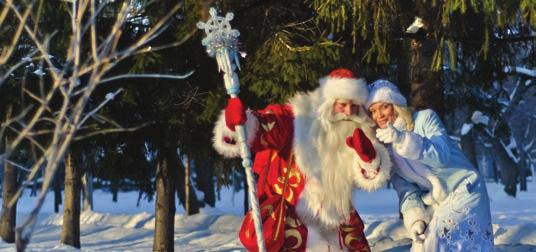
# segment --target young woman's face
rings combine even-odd
[[[372,118],[380,128],[386,128],[388,123],[394,123],[394,122],[396,118],[393,105],[391,103],[377,102],[368,107]]]

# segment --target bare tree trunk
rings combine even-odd
[[[427,2],[416,2],[416,9],[417,15],[421,18],[424,25],[422,35],[419,35],[410,41],[410,52],[409,67],[411,96],[410,105],[417,110],[431,108],[441,116],[444,116],[443,85],[440,78],[441,74],[432,71],[433,57],[437,47],[437,42],[428,34],[432,34],[434,27],[430,26],[430,21],[435,19],[437,14],[439,13],[438,8]]]
[[[203,159],[194,159],[195,168],[199,175],[196,178],[197,185],[200,190],[203,191],[204,195],[203,202],[213,207],[215,206],[216,197],[215,192],[215,188],[213,178],[213,166],[212,168],[213,163],[207,160]]]
[[[185,169],[184,183],[185,199],[189,199],[190,197],[190,161],[187,155],[184,155]],[[190,212],[190,200],[186,200],[185,203],[185,212],[186,212],[188,216]]]
[[[12,208],[8,208],[9,203],[14,196],[16,192],[17,188],[17,171],[15,167],[4,161],[4,167],[2,183],[2,213],[0,221],[0,235],[2,239],[7,243],[15,243],[15,236],[16,214],[17,203],[15,203]],[[6,140],[6,146],[7,144],[7,138]]]
[[[478,171],[478,165],[476,157],[476,150],[474,138],[473,134],[473,130],[469,130],[471,131],[466,134],[461,136],[461,142],[460,140],[461,149],[462,151],[469,160]]]
[[[58,168],[58,170],[55,175],[53,187],[54,193],[54,209],[55,213],[58,213],[59,211],[59,205],[63,204],[62,203],[62,199],[61,188],[62,190],[61,183],[62,182],[61,180],[62,176],[61,169]]]
[[[119,182],[118,179],[114,178],[111,182],[112,202],[117,202],[118,200]]]
[[[517,164],[509,157],[504,148],[500,142],[499,138],[493,138],[489,140],[492,144],[493,153],[494,161],[500,166],[501,181],[505,186],[504,191],[509,195],[515,197],[517,190],[517,179],[519,172],[519,168]]]
[[[155,225],[155,230],[153,246],[153,251],[158,252],[169,252],[174,251],[174,228],[175,204],[175,173],[170,163],[169,163],[171,155],[167,152],[162,151],[159,156],[156,174],[156,189],[157,193],[155,205],[156,218]]]
[[[186,169],[185,165],[181,162],[176,165],[180,169],[175,169],[176,175],[178,179],[177,188],[176,188],[178,196],[180,203],[185,207],[185,211],[187,215],[191,215],[199,213],[199,203],[192,184],[190,182],[190,178],[186,176]],[[190,194],[186,198],[185,192],[187,187]],[[186,187],[186,181],[190,184]],[[186,206],[188,203],[188,210],[186,210]]]
[[[519,175],[520,191],[527,191],[527,177],[529,173],[529,167],[527,158],[527,154],[523,148],[523,146],[518,146],[519,154],[520,154],[519,158],[519,170],[520,168]]]
[[[433,59],[433,55],[436,49],[437,45],[431,38],[426,38],[422,40],[412,39],[411,44],[410,71],[411,93],[411,100],[410,102],[411,106],[417,110],[428,109],[428,108],[432,109],[441,116],[444,116],[443,87],[439,73],[432,72],[431,69]]]
[[[93,209],[93,182],[92,184],[93,178],[90,169],[87,169],[82,178],[82,182],[83,188],[82,186],[83,192],[83,211],[92,211]]]
[[[65,160],[65,189],[64,212],[61,239],[61,243],[69,245],[80,249],[80,186],[81,182],[80,175],[80,169],[78,164],[73,164],[73,160],[72,153],[67,153]]]

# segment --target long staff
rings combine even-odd
[[[238,97],[240,89],[239,80],[235,70],[240,68],[239,59],[237,54],[238,50],[238,41],[239,31],[231,28],[230,21],[234,18],[234,13],[227,13],[225,17],[217,16],[217,11],[211,7],[209,12],[211,17],[206,23],[200,22],[197,24],[198,28],[205,30],[206,36],[202,41],[209,56],[216,58],[219,72],[223,72],[224,83],[228,94],[233,98]],[[248,187],[248,192],[251,204],[252,211],[258,247],[260,252],[266,252],[263,238],[262,225],[259,206],[256,196],[256,188],[252,171],[251,153],[247,145],[247,138],[245,125],[237,125],[235,128],[240,148],[240,153],[242,160],[242,164],[245,169]]]

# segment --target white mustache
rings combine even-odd
[[[342,113],[337,113],[335,114],[330,116],[330,118],[328,119],[330,122],[349,121],[357,122],[358,123],[362,123],[364,120],[360,117],[356,115],[349,115]]]

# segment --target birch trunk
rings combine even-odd
[[[174,226],[175,204],[175,173],[172,169],[169,160],[170,154],[163,151],[158,159],[156,175],[156,194],[155,210],[156,214],[155,229],[153,247],[153,251],[158,252],[170,252],[174,251]]]
[[[69,245],[80,249],[80,186],[81,182],[80,175],[80,170],[78,164],[73,164],[73,160],[72,153],[67,153],[65,160],[65,174],[64,211],[61,238],[61,243]]]
[[[83,211],[92,211],[93,209],[93,182],[92,184],[93,178],[90,169],[88,169],[84,174],[82,178],[83,192]]]
[[[0,235],[3,241],[7,243],[15,243],[15,236],[16,214],[17,202],[9,209],[8,207],[9,203],[15,194],[17,189],[17,169],[7,162],[3,161],[4,168],[2,182],[2,215],[0,218]],[[6,141],[7,144],[7,138]]]

